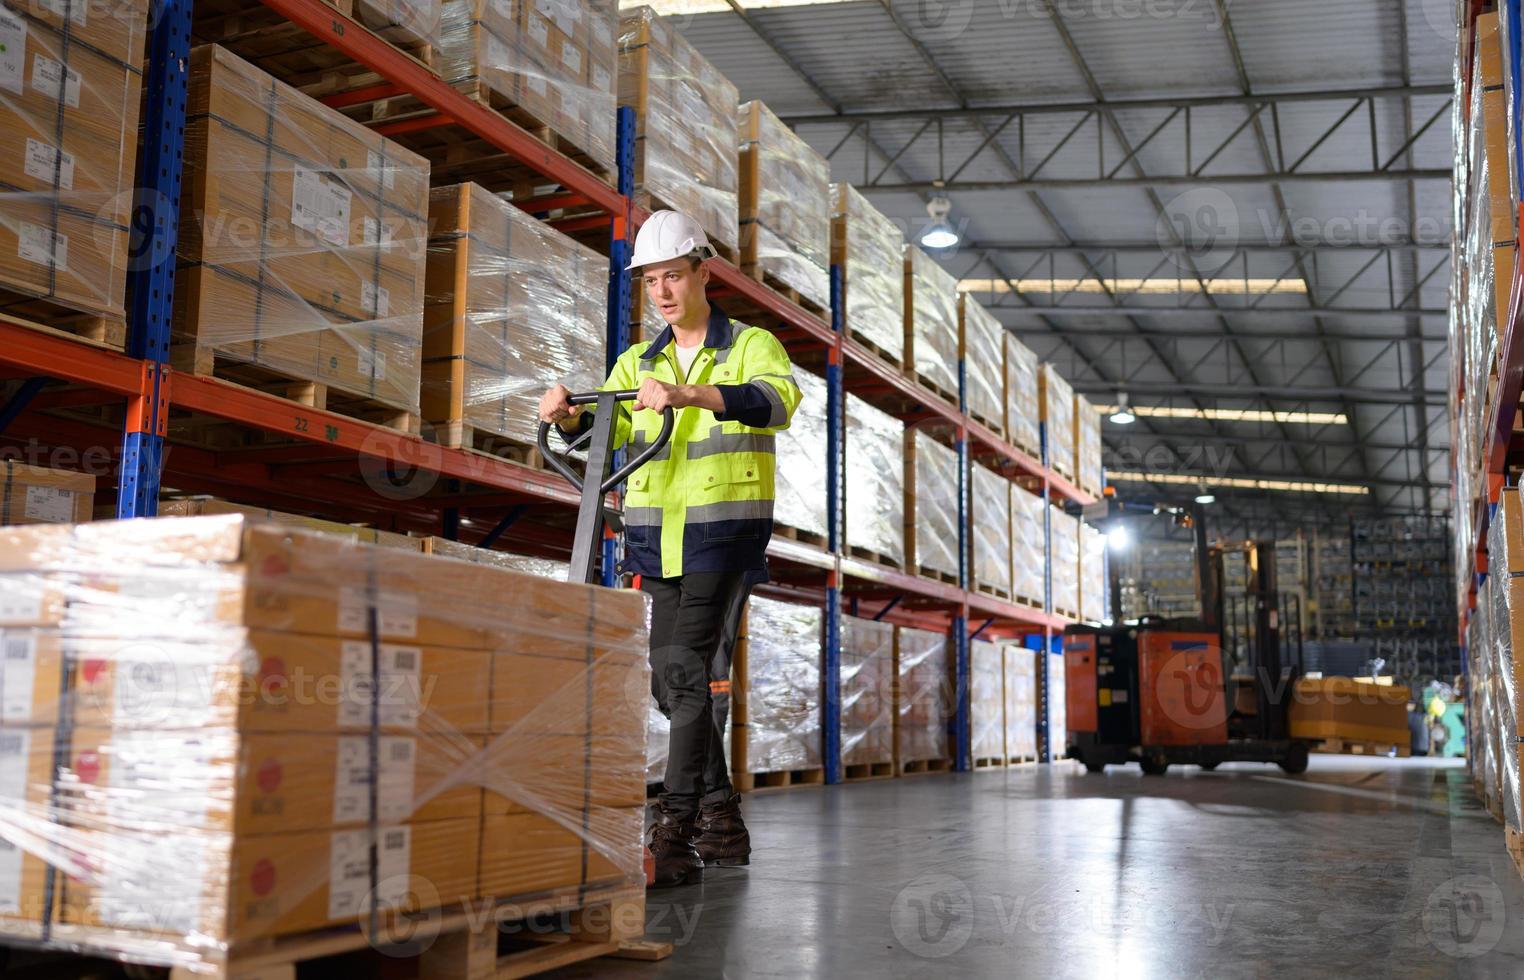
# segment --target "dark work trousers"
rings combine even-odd
[[[653,597],[650,648],[653,697],[671,724],[668,761],[660,801],[663,808],[682,816],[695,813],[701,804],[726,800],[732,793],[726,757],[724,733],[729,710],[731,662],[742,611],[759,572],[705,572],[664,579],[642,576],[641,589]]]

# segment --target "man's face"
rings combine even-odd
[[[648,297],[668,324],[679,324],[696,309],[702,306],[709,276],[707,268],[701,263],[686,257],[643,267],[641,274]]]

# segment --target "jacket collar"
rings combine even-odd
[[[717,350],[731,347],[734,338],[731,320],[718,304],[710,300],[710,311],[704,347]],[[642,356],[642,360],[655,359],[674,338],[673,330],[669,323],[650,344]]]

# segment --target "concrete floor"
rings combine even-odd
[[[750,795],[744,805],[755,846],[751,868],[710,871],[704,883],[650,894],[648,935],[676,943],[674,956],[658,964],[603,960],[559,972],[558,977],[1052,977],[1056,978],[1524,977],[1524,883],[1504,848],[1502,829],[1479,807],[1464,768],[1452,761],[1316,756],[1305,776],[1287,777],[1274,767],[1235,763],[1210,774],[1188,766],[1146,779],[1132,766],[1089,777],[1075,763],[968,775],[940,775]]]

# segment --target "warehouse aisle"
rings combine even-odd
[[[1504,851],[1498,827],[1476,803],[1465,770],[1450,761],[1316,757],[1305,777],[1287,777],[1271,766],[1228,765],[1211,774],[1186,766],[1147,781],[1133,766],[1090,777],[1071,764],[964,776],[930,776],[751,796],[747,812],[757,847],[751,869],[715,871],[704,884],[651,894],[650,933],[679,945],[673,957],[661,964],[601,961],[557,977],[950,977],[983,976],[1230,978],[1267,976],[1496,977],[1524,975],[1524,884]]]

